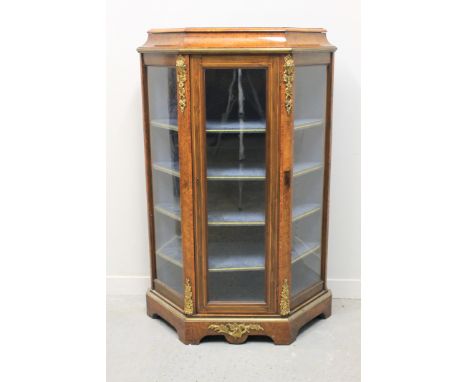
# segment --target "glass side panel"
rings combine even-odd
[[[297,66],[295,75],[294,142],[293,189],[292,212],[293,210],[292,237],[292,297],[311,287],[321,280],[321,243],[322,221],[322,205],[324,162],[324,141],[326,93],[326,65]]]
[[[207,244],[208,262],[208,301],[265,301],[265,211],[266,173],[265,169],[266,147],[266,124],[265,120],[266,90],[266,69],[237,69],[205,69],[206,106],[206,161],[208,240]]]
[[[181,295],[183,286],[183,275],[182,268],[183,260],[181,246],[179,161],[176,80],[176,74],[175,67],[169,67],[149,66],[148,71],[148,94],[150,121],[150,131],[154,214],[156,250],[156,269],[157,279]]]

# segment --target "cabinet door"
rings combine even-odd
[[[180,99],[181,94],[178,88],[178,75],[175,55],[148,55],[143,57],[143,85],[145,101],[145,128],[150,229],[150,236],[153,285],[154,289],[182,307],[184,289],[191,285],[190,278],[184,277],[184,264],[193,257],[193,229],[191,184],[192,180],[190,130],[186,109],[182,111]]]
[[[327,103],[328,65],[324,63],[307,64],[307,59],[297,56],[296,61],[294,88],[293,154],[292,199],[291,261],[291,297],[294,305],[319,292],[323,289],[325,275],[322,271],[326,244],[323,233],[324,227],[324,210],[328,207],[324,203],[324,185],[325,173],[328,169],[326,162]]]
[[[276,207],[274,202],[277,191],[277,105],[273,100],[277,99],[279,86],[276,62],[273,58],[260,56],[201,56],[192,58],[193,87],[197,94],[193,95],[196,137],[194,144],[196,152],[196,178],[198,186],[197,208],[199,220],[197,258],[201,260],[198,264],[198,302],[200,312],[234,313],[239,311],[246,312],[266,313],[274,311],[274,291],[276,283],[273,270],[276,259],[276,252],[273,234],[276,222]]]

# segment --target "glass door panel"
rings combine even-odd
[[[326,91],[326,65],[298,66],[295,73],[294,146],[292,217],[292,297],[310,288],[321,281],[321,245],[322,223],[322,205],[324,162],[324,142]]]
[[[156,276],[159,281],[177,293],[182,294],[183,282],[183,275],[182,268],[183,262],[181,240],[181,227],[179,158],[176,73],[175,67],[149,66],[147,70],[148,84],[148,94],[150,121],[150,140],[151,146],[152,180],[156,253]]]
[[[266,95],[266,69],[237,69],[205,69],[206,119],[205,127],[206,139],[207,219],[208,301],[250,301],[265,302],[265,243],[266,149],[266,119],[265,115]]]

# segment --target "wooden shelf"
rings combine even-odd
[[[323,126],[323,120],[321,119],[307,118],[304,118],[300,119],[295,119],[294,124],[294,129],[295,131],[307,129],[316,127],[320,127]]]
[[[311,287],[321,281],[320,275],[321,263],[321,256],[319,243],[309,243],[299,242],[297,247],[295,247],[299,254],[294,257],[294,253],[291,269],[292,293],[292,297],[303,291]]]
[[[179,163],[177,162],[157,162],[152,164],[152,166],[154,170],[174,176],[179,177],[180,177]]]
[[[265,224],[264,210],[261,210],[252,208],[239,211],[235,209],[230,209],[211,211],[208,214],[208,226],[261,226]],[[320,205],[315,203],[309,203],[293,207],[293,216],[292,221],[295,222],[320,211]],[[180,212],[180,207],[178,204],[164,203],[159,203],[154,206],[155,211],[176,220],[181,221]]]
[[[293,297],[305,290],[320,282],[321,280],[320,275],[307,267],[300,266],[299,262],[298,264],[292,267],[291,274],[291,279],[292,285],[291,296]]]
[[[182,257],[182,253],[181,236],[174,236],[174,237],[162,245],[156,252],[157,255],[169,262],[182,268],[183,261]]]
[[[302,163],[294,163],[293,172],[293,177],[297,177],[311,173],[319,170],[323,168],[323,163],[319,162],[306,162]]]
[[[234,208],[219,209],[215,211],[211,210],[208,214],[208,226],[259,226],[265,224],[265,210],[257,208],[250,208],[239,211]],[[313,214],[320,210],[320,205],[318,204],[310,203],[293,207],[293,222],[297,221],[303,218]]]
[[[153,127],[159,128],[161,129],[175,131],[177,132],[178,130],[177,120],[169,119],[165,119],[167,120],[151,120],[150,124],[152,128]]]
[[[208,166],[207,175],[207,180],[266,180],[264,163],[258,164],[254,163],[236,164],[219,162],[215,165]],[[323,169],[323,163],[315,162],[306,162],[304,163],[298,163],[294,164],[293,177],[297,177]],[[172,162],[157,162],[153,164],[153,169],[173,176],[180,177],[179,164]]]
[[[208,243],[208,267],[210,272],[259,271],[265,269],[265,257],[264,242],[260,241],[243,241],[239,240],[238,242],[214,242],[212,241]]]
[[[244,294],[253,300],[261,300],[261,288],[264,278],[263,272],[265,271],[264,263],[265,259],[263,243],[243,243],[242,248],[235,244],[215,242],[208,247],[210,280],[221,289],[226,282],[225,274],[237,281],[242,280],[243,288],[235,293],[238,299]],[[291,277],[292,281],[291,296],[293,297],[321,281],[320,274],[301,262],[312,256],[316,256],[315,261],[320,262],[320,257],[316,255],[320,247],[318,243],[306,243],[295,236],[293,245]],[[159,248],[156,253],[157,257],[169,263],[173,268],[167,269],[166,272],[177,272],[178,268],[182,273],[183,265],[181,236],[175,236]],[[164,274],[160,273],[159,278],[174,289],[178,287],[177,281],[179,277],[163,279]],[[239,282],[234,282],[232,286],[239,285]],[[217,292],[214,287],[213,293]]]
[[[265,121],[246,121],[242,123],[236,122],[225,122],[225,123],[214,121],[206,121],[206,133],[238,133],[242,132],[247,133],[265,133],[266,129],[266,125]],[[306,119],[296,119],[294,122],[294,130],[302,130],[310,128],[319,127],[323,125],[323,119],[316,119],[308,118]],[[177,120],[152,120],[150,124],[153,127],[174,131],[178,131]]]
[[[208,216],[208,226],[263,226],[265,223],[264,210],[258,210],[251,208],[253,209],[244,209],[240,211],[233,209],[220,209],[213,211],[214,210],[209,211]]]
[[[167,203],[158,203],[154,206],[154,210],[159,213],[166,216],[178,221],[181,221],[180,206],[179,204]]]
[[[260,271],[265,269],[265,256],[264,243],[257,241],[248,242],[244,241],[238,242],[230,242],[221,241],[217,242],[209,242],[208,251],[208,268],[209,272],[225,272],[248,271]],[[159,248],[156,252],[157,255],[167,261],[179,267],[183,265],[181,237],[175,236]],[[296,236],[293,243],[292,258],[293,264],[316,252],[320,247],[320,243],[306,243]]]
[[[215,164],[208,164],[207,169],[207,179],[210,180],[266,180],[264,163],[247,162],[243,163],[236,162],[234,163],[219,162]]]
[[[209,272],[242,271],[257,271],[265,269],[265,254],[263,242],[247,242],[229,243],[225,241],[219,242],[210,242],[208,249]],[[292,258],[292,263],[302,260],[306,257],[315,253],[320,249],[320,243],[306,243],[296,236],[293,241]]]
[[[247,133],[265,133],[266,129],[266,125],[265,121],[261,121],[229,122],[224,122],[224,123],[216,121],[206,121],[206,133],[238,133],[242,132]]]
[[[312,215],[320,211],[321,210],[320,205],[321,204],[313,203],[307,203],[305,204],[293,206],[292,221],[293,222],[295,222],[304,218]]]
[[[293,240],[293,243],[291,257],[292,264],[293,264],[320,250],[321,247],[319,242],[306,242],[301,239],[296,235]]]

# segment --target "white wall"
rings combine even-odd
[[[145,42],[147,30],[151,28],[218,26],[266,26],[323,27],[328,30],[328,39],[337,46],[335,75],[331,183],[329,243],[329,285],[335,297],[360,297],[360,0],[328,0],[324,1],[304,0],[287,0],[283,2],[240,0],[229,2],[202,0],[157,1],[151,0],[108,0],[107,39],[107,229],[107,259],[108,293],[143,294],[149,284],[149,267],[144,168],[139,59],[136,48]]]

